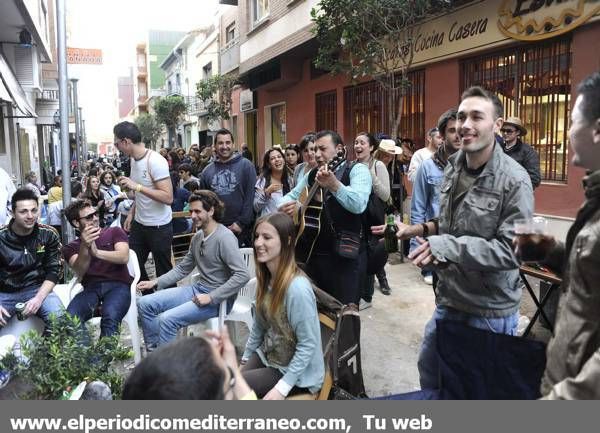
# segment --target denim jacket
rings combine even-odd
[[[491,158],[452,214],[452,197],[460,174],[466,164],[466,154],[461,150],[450,157],[440,193],[439,235],[428,237],[432,253],[439,263],[436,269],[440,278],[436,300],[437,304],[451,307],[470,314],[486,317],[505,317],[518,311],[522,290],[519,278],[519,264],[513,252],[512,243],[514,232],[513,226],[516,219],[532,217],[534,205],[533,191],[529,175],[518,163],[504,153],[501,147],[496,143]]]
[[[423,223],[432,219],[439,215],[439,198],[440,190],[444,175],[444,173],[436,164],[433,159],[426,159],[421,165],[417,171],[413,186],[413,191],[411,201],[411,210],[410,219],[411,225]],[[418,246],[418,243],[414,237],[411,241],[411,250]]]

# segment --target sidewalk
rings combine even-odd
[[[425,324],[431,317],[434,307],[433,287],[424,283],[419,270],[408,261],[397,264],[387,264],[386,269],[388,280],[393,293],[388,297],[379,292],[377,281],[372,307],[361,311],[361,341],[363,374],[367,394],[371,397],[414,391],[420,389],[418,377],[417,361]]]

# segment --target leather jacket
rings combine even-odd
[[[0,292],[12,293],[33,287],[39,287],[46,280],[58,282],[62,268],[60,239],[56,230],[49,226],[37,223],[30,235],[24,237],[16,235],[12,229],[13,219],[8,225],[0,228]]]
[[[532,146],[521,141],[521,139],[517,139],[517,143],[511,148],[506,148],[506,144],[501,144],[505,153],[510,156],[522,166],[529,174],[533,188],[537,188],[541,184],[540,164],[539,155]]]
[[[559,273],[566,262],[566,270],[563,276],[562,290],[554,335],[548,344],[546,369],[542,380],[541,391],[545,399],[600,399],[600,287],[598,283],[600,279],[600,171],[596,171],[584,178],[586,201],[580,210],[574,223],[568,234],[566,244],[559,243],[545,264]]]

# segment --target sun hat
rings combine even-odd
[[[403,151],[401,147],[396,145],[394,140],[390,139],[382,139],[379,144],[379,149],[388,153],[392,154],[399,155],[403,153]]]
[[[508,117],[508,118],[504,120],[504,125],[508,125],[507,124],[511,125],[515,127],[520,131],[520,135],[522,136],[526,136],[528,132],[528,131],[523,125],[521,120],[517,117]]]

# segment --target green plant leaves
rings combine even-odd
[[[33,393],[24,397],[35,399],[59,399],[67,388],[76,386],[83,381],[100,380],[109,385],[116,399],[122,394],[123,377],[115,370],[115,362],[129,359],[130,351],[120,345],[118,335],[101,338],[94,342],[89,331],[76,317],[65,314],[59,317],[51,317],[48,335],[41,336],[33,331],[21,336],[21,359],[9,354],[0,363],[0,368],[9,368],[18,376],[33,386]]]

